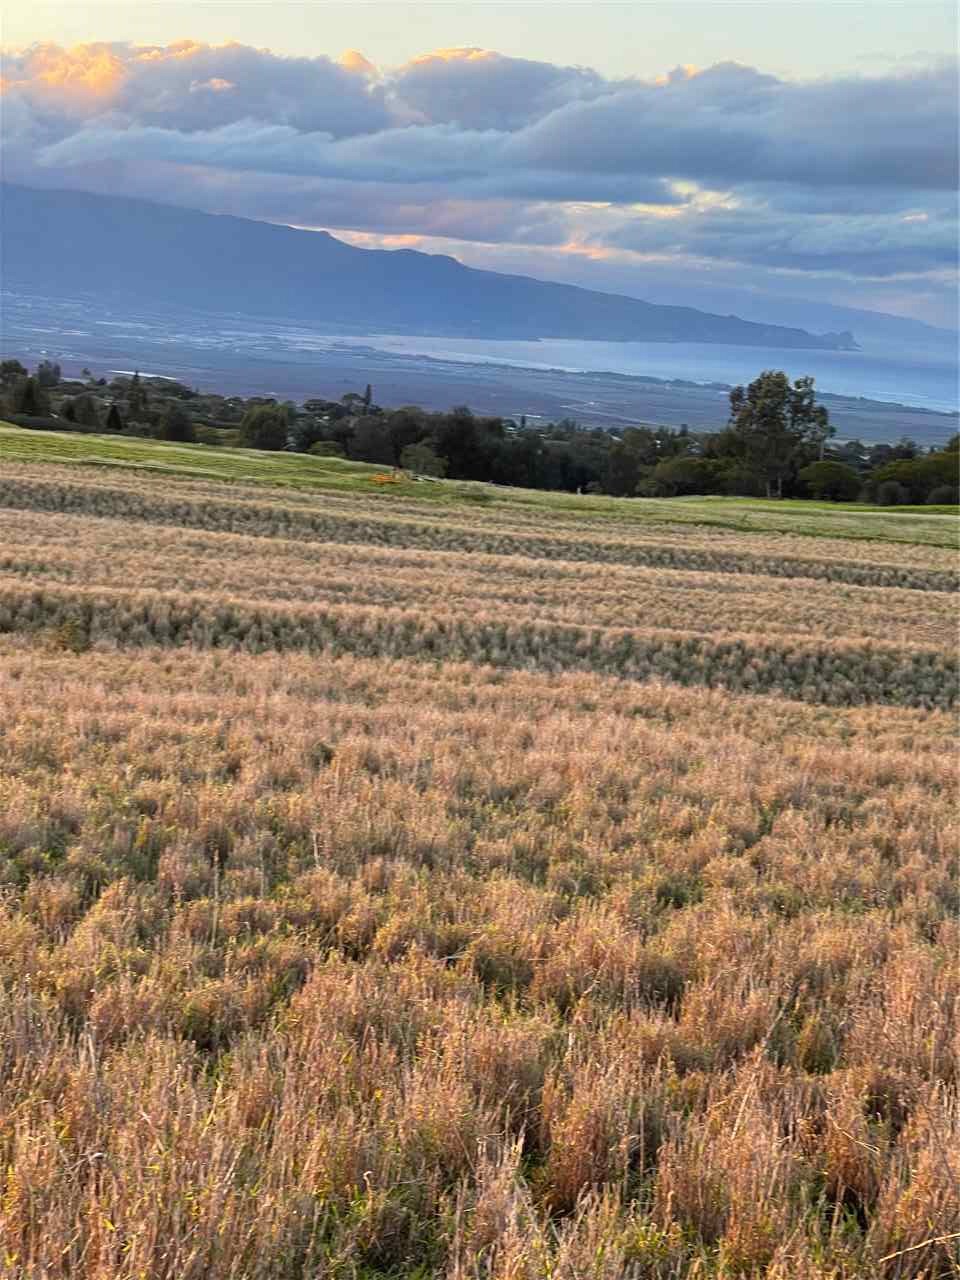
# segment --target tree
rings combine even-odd
[[[446,461],[441,458],[426,443],[416,443],[406,446],[403,450],[401,456],[401,465],[407,470],[417,474],[435,477],[443,477],[446,473]]]
[[[870,475],[870,482],[879,489],[887,482],[894,482],[906,490],[912,502],[923,503],[934,489],[945,485],[956,486],[958,478],[958,456],[955,452],[935,451],[922,456],[892,462],[879,468]]]
[[[13,396],[13,411],[28,416],[46,416],[50,411],[50,401],[46,390],[34,375],[19,379],[14,389]]]
[[[36,374],[39,385],[45,388],[56,386],[61,381],[61,368],[59,364],[48,360],[43,360],[38,366]]]
[[[902,505],[907,504],[911,501],[910,493],[902,484],[895,480],[885,480],[878,484],[876,492],[876,500],[879,505],[884,506]]]
[[[878,468],[897,461],[907,461],[915,459],[921,452],[921,447],[914,441],[903,436],[897,443],[891,445],[884,443],[874,445],[869,449],[868,461],[871,468]]]
[[[196,439],[193,421],[179,403],[173,402],[167,406],[160,424],[160,438],[171,442],[188,443],[194,443]]]
[[[711,459],[677,456],[662,460],[641,483],[639,491],[651,496],[680,496],[715,492],[717,485],[717,463]]]
[[[7,386],[15,384],[19,378],[28,377],[28,370],[19,360],[13,359],[8,359],[0,362],[0,385]]]
[[[116,404],[112,403],[109,408],[104,429],[109,433],[121,433],[123,430],[123,422]]]
[[[73,400],[73,421],[79,426],[91,429],[97,429],[100,425],[99,416],[97,412],[96,403],[91,395],[82,393]]]
[[[353,437],[351,444],[351,457],[358,460],[388,466],[396,465],[399,460],[396,456],[387,421],[382,417],[370,415],[355,419]]]
[[[142,386],[139,371],[135,371],[130,381],[128,392],[128,402],[129,416],[131,420],[139,420],[145,411],[147,404],[147,390]]]
[[[862,478],[855,469],[843,463],[834,461],[818,461],[800,469],[799,478],[810,492],[813,497],[819,500],[842,501],[855,501],[862,486]]]
[[[409,408],[402,408],[391,413],[385,418],[387,432],[393,453],[393,463],[401,465],[402,456],[406,448],[421,441],[427,430],[424,420],[424,416],[420,411]]]
[[[603,486],[606,492],[615,496],[630,496],[636,492],[641,473],[641,456],[623,441],[618,441],[613,444],[608,453],[603,478]]]
[[[272,404],[260,404],[248,409],[240,423],[240,433],[243,444],[251,448],[272,451],[285,450],[287,443],[289,426],[287,409],[283,406]]]
[[[785,372],[766,370],[746,388],[739,386],[730,391],[730,426],[741,439],[746,461],[759,472],[765,484],[767,496],[782,496],[784,480],[797,460],[803,445],[823,441],[829,426],[826,410],[815,404],[813,377],[798,378],[792,386]]]

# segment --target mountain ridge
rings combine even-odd
[[[724,316],[687,306],[651,303],[624,295],[467,266],[454,258],[410,249],[374,250],[350,245],[330,233],[194,210],[133,198],[3,184],[0,241],[4,287],[63,295],[82,293],[104,300],[133,297],[189,307],[261,314],[301,321],[320,329],[496,339],[562,338],[584,340],[723,343],[796,349],[857,350],[856,340],[850,332],[815,334],[803,329]]]

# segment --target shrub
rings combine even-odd
[[[756,472],[744,464],[734,463],[723,468],[718,474],[718,486],[722,493],[732,496],[757,497],[762,496],[764,492],[764,487],[762,479]]]
[[[657,464],[641,483],[645,496],[679,496],[710,493],[717,489],[717,464],[710,459],[682,456],[665,460]]]
[[[960,499],[960,495],[956,486],[946,485],[940,485],[931,490],[926,499],[926,504],[931,505],[952,505],[957,503]]]
[[[440,478],[446,474],[447,465],[445,459],[438,456],[434,450],[424,443],[415,443],[404,448],[401,454],[401,465],[407,470],[417,474]]]
[[[189,443],[194,443],[196,439],[193,422],[187,412],[177,403],[173,402],[167,408],[161,420],[159,431],[159,438],[172,442]]]
[[[893,480],[884,480],[876,486],[876,502],[882,506],[892,506],[909,504],[911,499],[909,491],[900,482]]]
[[[284,406],[274,404],[255,406],[247,410],[240,426],[241,440],[246,447],[270,451],[284,450],[287,446],[289,425],[288,412]]]
[[[803,468],[799,473],[799,478],[814,498],[821,500],[840,501],[852,501],[856,499],[861,487],[861,479],[857,471],[845,464],[833,461],[818,461]]]
[[[924,503],[929,492],[938,487],[947,485],[955,489],[958,482],[958,462],[956,452],[944,450],[908,459],[902,459],[878,468],[872,477],[880,487],[886,482],[893,481],[903,486],[909,493],[909,502]]]

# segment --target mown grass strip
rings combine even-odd
[[[880,509],[855,503],[848,504],[713,497],[665,499],[625,499],[443,481],[427,484],[409,480],[378,489],[370,480],[383,468],[346,460],[101,435],[37,431],[0,422],[0,459],[12,462],[55,463],[169,474],[223,482],[249,484],[291,492],[377,495],[384,503],[413,499],[426,509],[467,506],[472,493],[485,488],[487,499],[501,509],[648,525],[670,523],[757,533],[787,533],[800,536],[952,547],[958,546],[957,507]]]

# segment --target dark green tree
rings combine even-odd
[[[95,401],[91,395],[83,393],[76,397],[73,403],[73,420],[78,426],[94,430],[99,429],[100,423]]]
[[[799,478],[809,491],[812,497],[819,500],[840,501],[854,501],[859,494],[863,484],[862,477],[855,469],[841,462],[828,460],[814,462],[801,469],[799,473]]]
[[[172,442],[187,443],[194,443],[196,439],[193,421],[187,412],[176,402],[171,402],[164,411],[160,424],[159,438]]]
[[[602,481],[605,492],[615,496],[632,496],[636,491],[641,477],[642,455],[630,448],[626,442],[621,440],[613,443],[607,455]]]
[[[385,466],[398,465],[399,459],[396,453],[389,428],[389,420],[381,416],[368,415],[356,418],[350,448],[350,456],[358,460]]]
[[[401,465],[407,470],[415,474],[441,478],[446,472],[446,465],[445,460],[439,457],[426,443],[413,443],[405,447],[401,456]]]
[[[122,433],[123,429],[123,424],[122,419],[116,404],[111,403],[106,417],[105,430],[109,433]]]
[[[240,425],[241,442],[247,447],[270,451],[284,450],[287,446],[290,425],[286,408],[276,404],[261,404],[249,408],[245,414]]]
[[[817,443],[829,426],[826,411],[815,404],[814,381],[811,377],[798,378],[792,385],[783,371],[766,370],[746,388],[739,386],[730,391],[730,426],[742,442],[746,461],[762,476],[768,497],[782,496],[784,480],[801,457],[804,445],[820,448]]]
[[[17,359],[7,359],[0,362],[0,385],[8,386],[15,384],[19,378],[28,376],[28,369]]]
[[[14,387],[13,396],[13,408],[14,412],[29,416],[46,416],[50,411],[50,401],[46,390],[34,375],[20,379]]]
[[[48,360],[43,360],[38,366],[36,374],[37,380],[40,385],[45,388],[49,388],[57,385],[61,380],[61,368],[59,364]]]
[[[141,382],[139,371],[135,371],[130,381],[127,398],[129,410],[129,416],[131,420],[138,420],[143,417],[147,407],[147,394],[146,389]]]
[[[401,458],[407,447],[420,442],[427,433],[425,418],[421,411],[410,408],[402,408],[387,415],[385,419],[387,434],[389,438],[393,455],[392,460],[396,465],[401,465]]]

